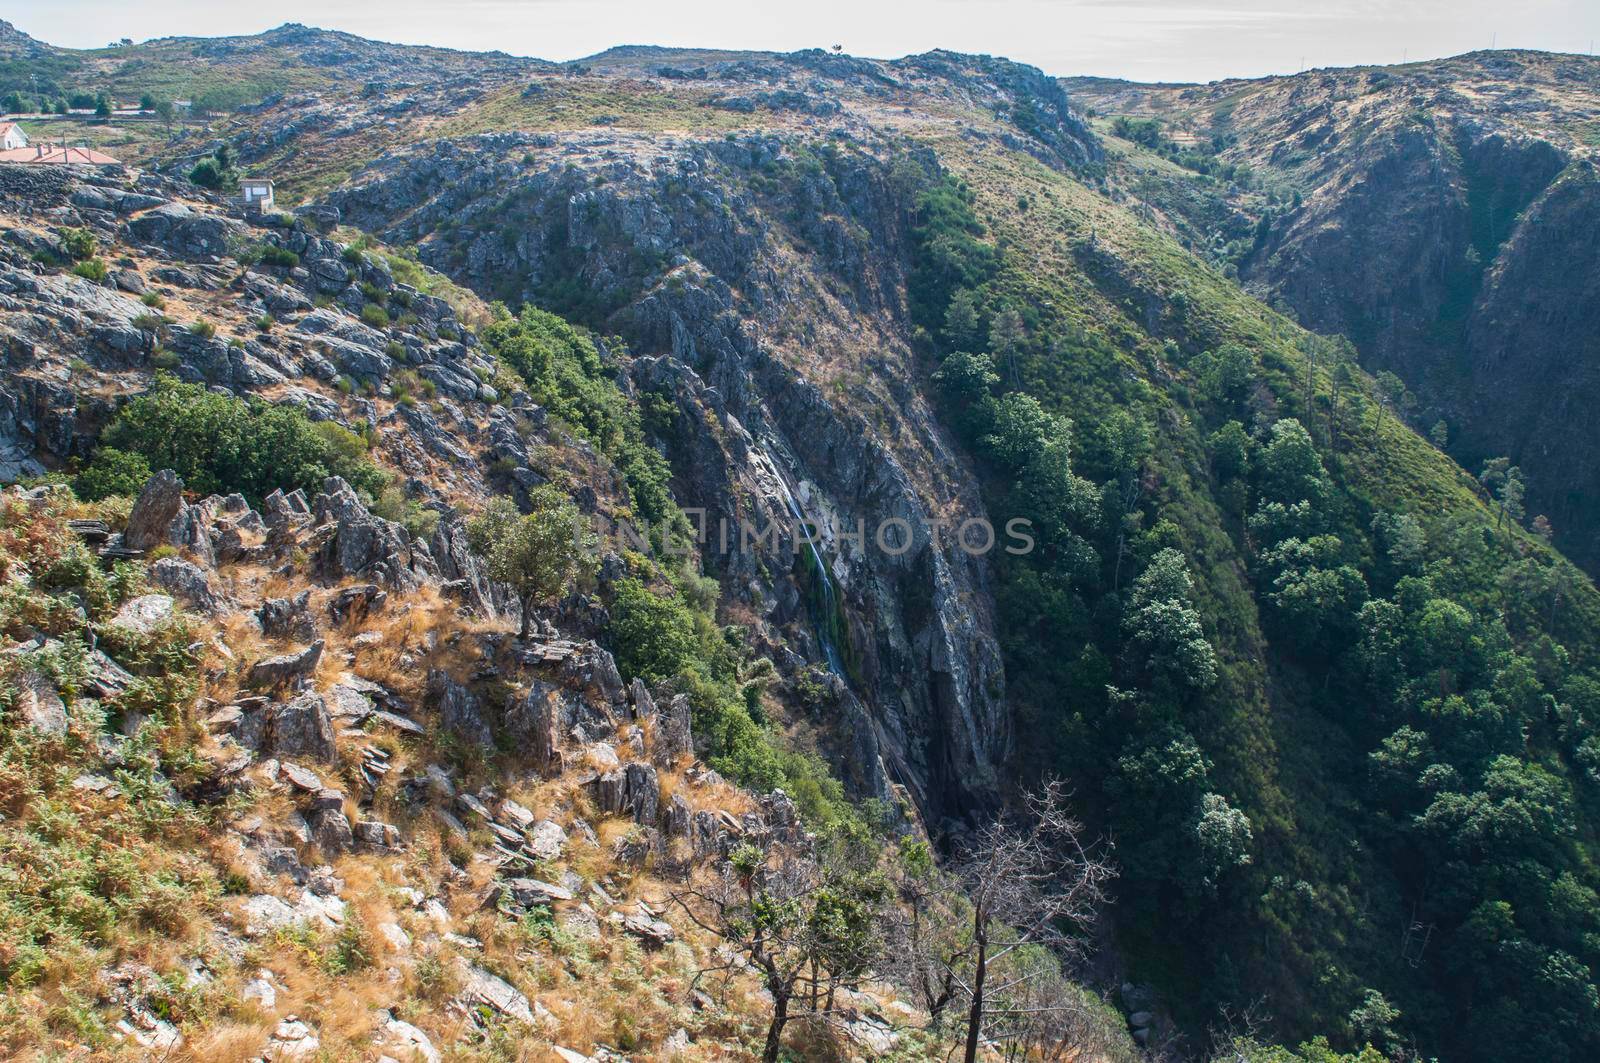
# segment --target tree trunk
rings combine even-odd
[[[519,633],[519,639],[526,640],[530,633],[533,610],[533,599],[530,597],[522,599],[521,606],[521,621]]]
[[[978,941],[972,998],[969,1011],[964,1063],[976,1063],[982,1028],[985,1003],[984,997],[987,965],[986,952],[987,948],[986,935],[980,934]]]
[[[786,994],[774,994],[774,1005],[763,1054],[763,1063],[777,1063],[780,1055],[782,1032],[786,1024],[789,999]]]

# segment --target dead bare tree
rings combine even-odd
[[[1059,1015],[1068,1009],[1064,1001],[1037,998],[1043,973],[1060,966],[1039,964],[1036,957],[1046,953],[1058,963],[1079,950],[1083,932],[1092,924],[1105,898],[1104,886],[1115,874],[1109,860],[1083,840],[1083,827],[1065,810],[1065,785],[1054,780],[1025,797],[1026,814],[1015,821],[1001,819],[979,831],[957,863],[954,875],[969,903],[968,924],[970,944],[962,965],[951,968],[956,986],[967,1005],[964,1063],[976,1063],[980,1046],[991,1023],[999,1034],[1004,1023],[1028,1023],[1030,1016]]]

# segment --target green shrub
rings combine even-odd
[[[153,473],[149,464],[141,454],[128,452],[111,447],[101,447],[96,451],[92,460],[73,480],[74,493],[86,501],[96,501],[112,496],[136,496]]]
[[[641,677],[651,684],[668,680],[692,668],[699,659],[699,645],[696,635],[693,615],[686,604],[675,594],[668,596],[658,595],[636,580],[624,580],[617,585],[615,598],[611,607],[611,636],[615,641],[618,667],[624,675]]]
[[[64,230],[61,240],[62,249],[72,261],[81,261],[89,259],[94,256],[98,244],[92,230],[83,227]]]
[[[267,244],[262,247],[260,261],[267,265],[291,269],[297,267],[300,263],[300,257],[294,252],[275,245]]]
[[[103,283],[109,275],[109,270],[105,262],[98,258],[91,258],[75,264],[70,272],[78,276],[96,283]]]
[[[205,320],[198,320],[189,325],[189,332],[194,335],[209,339],[214,337],[216,333],[216,328],[214,324]]]
[[[141,295],[140,300],[145,306],[157,309],[162,309],[165,305],[165,298],[158,293],[153,291],[147,291]]]
[[[558,316],[529,305],[516,318],[497,306],[497,320],[482,332],[486,348],[520,378],[534,399],[560,418],[577,427],[620,469],[629,487],[632,503],[639,516],[651,521],[667,519],[672,509],[667,483],[670,472],[663,457],[645,440],[638,408],[627,400],[603,369],[595,342]]]
[[[389,327],[391,320],[389,313],[383,307],[373,303],[369,303],[363,306],[360,317],[363,322],[371,327],[383,329]]]
[[[256,329],[263,333],[267,333],[271,331],[274,326],[275,322],[273,318],[270,314],[264,313],[255,320]]]
[[[215,394],[198,385],[182,383],[162,373],[149,392],[126,404],[103,434],[104,446],[143,456],[150,468],[173,468],[189,489],[202,493],[241,492],[256,502],[276,488],[318,491],[326,477],[337,474],[371,496],[379,493],[388,480],[366,457],[366,444],[359,436],[330,422],[313,423],[297,408]]]

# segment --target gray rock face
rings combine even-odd
[[[109,625],[120,633],[136,637],[148,636],[171,624],[175,617],[175,603],[171,596],[163,594],[148,594],[131,599],[121,607]]]
[[[424,551],[419,557],[404,527],[374,515],[362,503],[350,485],[341,478],[328,479],[313,505],[314,517],[322,527],[313,558],[313,569],[327,579],[366,578],[395,589],[415,589],[433,569],[432,560]]]
[[[350,822],[342,811],[330,808],[325,808],[317,811],[312,815],[309,822],[314,841],[325,854],[335,854],[347,852],[354,847],[355,837]]]
[[[926,818],[934,821],[994,802],[1011,737],[985,561],[928,534],[935,514],[985,515],[979,491],[920,391],[902,294],[911,257],[906,205],[884,165],[864,155],[798,180],[776,212],[752,192],[753,178],[794,150],[783,136],[651,145],[658,154],[647,163],[574,138],[554,142],[512,135],[490,152],[480,144],[444,143],[383,161],[335,200],[348,218],[421,247],[423,256],[471,283],[503,286],[514,278],[531,294],[557,271],[581,274],[594,297],[622,308],[610,320],[634,351],[628,372],[635,386],[667,396],[674,410],[674,470],[680,503],[705,510],[708,529],[726,519],[736,541],[722,558],[724,592],[761,611],[765,636],[776,643],[798,628],[797,647],[813,668],[843,657],[853,662],[832,753],[850,766],[850,789],[863,796],[887,797],[892,777],[903,780]],[[1018,64],[954,57],[931,64],[907,59],[919,76],[969,78],[1004,98],[1029,98],[1043,116],[1041,129],[1016,133],[1025,148],[1054,163],[1092,160],[1099,151],[1052,81]],[[839,358],[860,354],[882,386],[842,398],[816,376],[814,351],[773,337],[786,313],[818,291],[829,291],[852,321],[865,326],[859,341],[840,336]],[[785,533],[776,545],[737,543],[740,521],[788,526],[796,509],[824,529],[819,550],[840,625],[818,623],[793,573],[796,543]],[[877,550],[871,532],[888,519],[907,521],[916,532],[909,551]],[[514,469],[527,464],[522,443],[491,416],[489,446]],[[501,216],[508,193],[524,206],[512,240]],[[824,646],[823,629],[839,629],[849,646]],[[859,524],[869,529],[865,548],[844,540]],[[804,106],[804,99],[783,97],[751,105]],[[532,164],[506,161],[512,149],[531,155]]]
[[[220,598],[211,586],[209,578],[204,570],[190,562],[178,558],[168,557],[159,560],[147,567],[146,575],[152,584],[183,600],[192,608],[202,613],[213,615],[220,610],[222,603]]]
[[[270,637],[287,637],[308,641],[315,638],[317,631],[316,622],[309,609],[310,591],[303,591],[291,599],[265,599],[256,612],[263,632]]]
[[[253,664],[249,672],[247,681],[251,687],[259,689],[273,688],[301,684],[311,676],[320,661],[325,642],[319,640],[300,652],[267,658]]]
[[[481,704],[476,696],[441,670],[433,670],[428,677],[428,696],[431,706],[439,714],[441,726],[469,743],[484,749],[492,749],[494,742],[493,732],[484,716]]]
[[[328,611],[331,622],[338,625],[364,620],[370,612],[381,609],[389,596],[372,583],[342,589],[328,604]]]
[[[330,714],[324,697],[313,692],[307,692],[288,702],[273,706],[270,711],[265,749],[273,755],[282,757],[295,756],[330,762],[337,757],[336,739]]]
[[[142,490],[130,514],[123,540],[126,547],[136,550],[150,550],[166,541],[170,529],[185,507],[182,482],[172,470],[162,470],[155,473]]]
[[[23,670],[16,678],[18,711],[25,725],[45,734],[56,736],[65,735],[68,729],[69,721],[65,705],[54,687],[46,677],[32,670]]]
[[[531,1025],[534,1021],[534,1014],[528,998],[502,979],[462,959],[458,961],[462,988],[460,997],[470,1005],[484,1005],[503,1015]]]
[[[657,821],[660,809],[660,788],[656,769],[648,764],[632,762],[619,769],[600,776],[592,786],[596,803],[603,813],[611,815],[627,815],[643,826],[653,827]]]
[[[446,581],[463,583],[467,602],[482,616],[493,618],[506,614],[509,603],[502,600],[508,596],[497,592],[495,586],[484,571],[481,563],[468,547],[465,522],[451,514],[441,520],[429,544],[431,554],[438,567],[439,579]]]
[[[230,237],[243,228],[237,221],[217,215],[202,214],[182,203],[169,203],[150,210],[127,223],[127,234],[133,242],[157,246],[180,258],[195,259],[228,254]]]
[[[571,724],[574,714],[567,691],[536,681],[527,694],[511,702],[507,707],[504,723],[508,739],[514,748],[529,760],[536,770],[548,775],[559,771],[562,763],[561,736]]]

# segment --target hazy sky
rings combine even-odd
[[[1589,53],[1600,36],[1600,0],[1326,0],[1320,4],[1286,0],[967,0],[931,0],[901,4],[864,0],[790,0],[781,4],[728,0],[683,4],[634,0],[314,0],[271,0],[267,3],[173,0],[8,0],[0,15],[39,39],[72,47],[99,46],[118,38],[254,33],[290,20],[391,41],[510,52],[555,60],[578,58],[621,43],[785,50],[841,44],[852,54],[891,58],[939,47],[1009,56],[1059,75],[1102,74],[1149,80],[1198,80],[1296,71],[1304,66],[1388,63],[1450,55],[1492,45]]]

